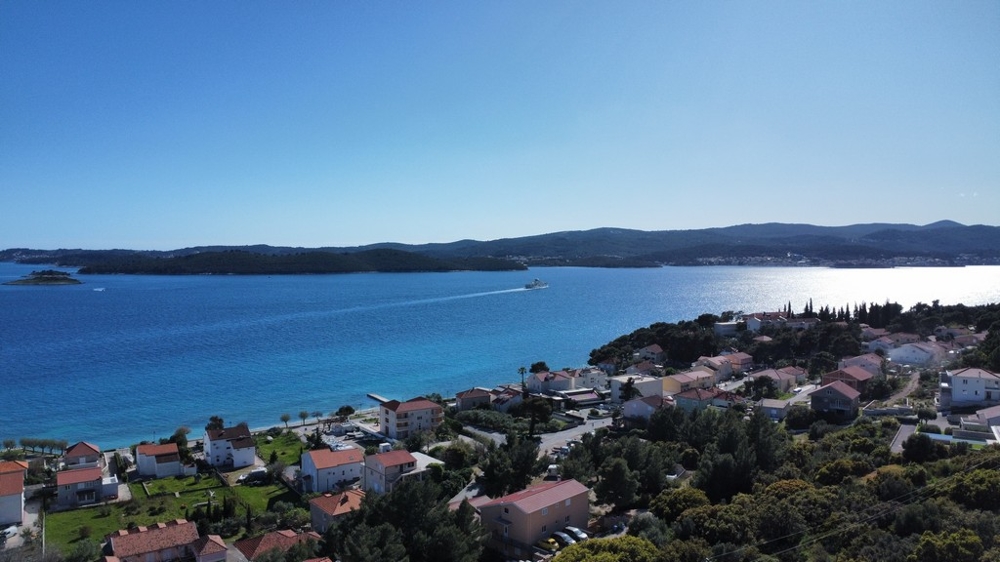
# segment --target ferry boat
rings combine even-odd
[[[536,277],[533,281],[525,285],[525,289],[529,290],[538,289],[543,289],[548,287],[548,283],[544,282],[537,278]]]

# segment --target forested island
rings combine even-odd
[[[835,227],[778,223],[742,225],[694,230],[645,231],[616,228],[599,228],[484,241],[469,240],[416,245],[387,242],[354,247],[301,248],[263,245],[243,246],[202,246],[165,251],[133,250],[36,249],[14,248],[0,251],[0,261],[71,266],[95,273],[332,273],[374,271],[510,270],[530,266],[566,266],[620,268],[709,265],[866,267],[1000,265],[1000,227],[984,225],[964,225],[951,221],[941,221],[927,225],[895,224],[863,224]]]
[[[81,284],[81,281],[71,277],[70,273],[56,270],[43,270],[39,271],[34,271],[24,278],[4,283],[6,285],[34,285],[43,286],[66,285],[72,285]]]
[[[351,254],[316,251],[291,254],[267,254],[236,250],[208,252],[168,257],[154,257],[138,254],[110,256],[79,268],[79,274],[143,274],[166,275],[217,274],[254,275],[317,274],[372,272],[518,271],[527,269],[524,265],[513,261],[490,258],[463,258],[441,259],[393,249],[375,249]]]

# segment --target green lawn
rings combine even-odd
[[[305,446],[297,434],[286,432],[274,438],[272,442],[268,443],[265,435],[260,435],[255,437],[258,456],[266,462],[269,462],[272,451],[277,451],[278,455],[278,459],[288,465],[299,465],[301,453]]]
[[[189,481],[193,483],[194,478],[176,479],[171,478],[155,481],[157,485],[180,493],[180,497],[169,495],[147,499],[140,484],[129,484],[133,494],[133,501],[101,507],[92,507],[56,513],[46,514],[45,523],[47,544],[65,553],[70,551],[80,539],[80,529],[85,526],[91,528],[89,539],[99,545],[107,534],[128,527],[130,523],[142,526],[182,518],[198,504],[207,502],[207,487],[211,485],[219,486],[215,478],[205,477],[199,485],[188,486]],[[261,513],[278,501],[294,503],[300,499],[281,484],[263,486],[239,486],[232,488],[216,487],[213,501],[221,503],[223,497],[230,494],[250,503],[255,513]]]
[[[181,494],[200,491],[222,487],[222,484],[214,477],[203,477],[199,479],[195,477],[176,477],[153,480],[146,483],[151,495],[182,493]]]

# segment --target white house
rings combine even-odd
[[[838,369],[843,369],[847,367],[859,367],[876,376],[882,373],[882,368],[884,359],[876,353],[868,353],[863,355],[841,359],[838,363]]]
[[[379,405],[380,433],[392,439],[405,439],[418,433],[434,431],[444,421],[444,410],[439,404],[422,397],[417,397],[404,402],[392,400]]]
[[[538,394],[547,394],[553,392],[571,390],[575,388],[575,378],[569,373],[565,371],[542,371],[544,372],[533,373],[526,379],[525,384],[530,392]]]
[[[301,474],[304,492],[326,492],[348,483],[360,480],[363,475],[364,463],[363,451],[353,448],[335,451],[328,449],[309,451],[302,454],[301,459]]]
[[[639,375],[635,376],[620,375],[609,378],[611,393],[611,402],[618,404],[622,403],[622,388],[631,382],[633,388],[642,396],[661,395],[663,392],[663,385],[660,378]]]
[[[136,446],[136,465],[140,476],[151,476],[157,478],[162,478],[170,476],[179,476],[183,474],[183,469],[178,448],[176,443],[169,443],[165,444],[145,444]]]
[[[211,430],[206,430],[204,445],[205,460],[212,466],[230,468],[234,469],[254,465],[256,457],[256,449],[255,444],[246,425],[242,424],[234,427]]]
[[[642,419],[648,421],[653,413],[663,408],[674,406],[674,401],[672,397],[668,396],[667,397],[654,395],[653,396],[641,397],[630,400],[623,404],[623,410],[622,414],[625,419]]]
[[[24,500],[24,480],[28,464],[22,461],[0,461],[0,526],[5,526],[11,524],[19,525],[23,524]]]
[[[975,368],[966,368],[953,371],[948,371],[942,375],[940,383],[940,409],[944,410],[959,407],[995,404],[1000,401],[1000,376],[987,370]]]
[[[944,349],[934,343],[926,342],[924,343],[906,343],[888,351],[888,357],[895,363],[905,365],[926,366],[930,366],[938,362],[944,357],[945,353]]]

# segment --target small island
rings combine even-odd
[[[70,276],[70,273],[56,270],[42,270],[40,271],[34,271],[24,278],[4,283],[4,285],[72,285],[81,284],[82,282]]]

